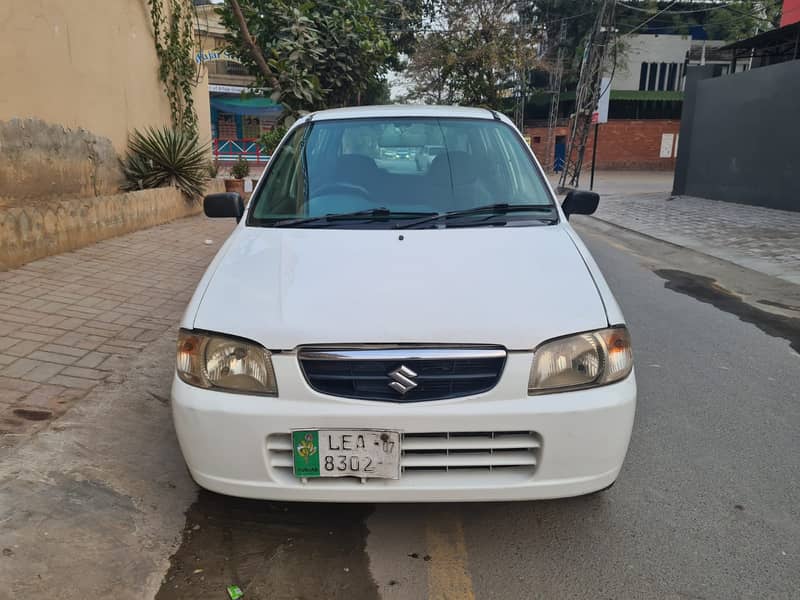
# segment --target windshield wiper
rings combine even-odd
[[[434,222],[440,220],[446,220],[451,218],[483,214],[488,213],[492,215],[500,215],[515,212],[544,212],[551,213],[555,212],[555,208],[550,205],[497,203],[468,209],[445,212],[430,216],[408,223],[396,225],[396,228],[401,229],[412,228],[420,225]],[[547,219],[550,221],[555,222],[555,219]]]
[[[326,225],[341,221],[366,219],[368,221],[392,218],[403,218],[426,217],[434,216],[436,213],[393,211],[384,207],[376,208],[346,213],[331,213],[321,216],[290,219],[278,221],[270,225],[273,227],[294,227],[313,224]]]

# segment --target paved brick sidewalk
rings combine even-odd
[[[595,188],[601,195],[600,206],[594,218],[694,250],[791,283],[800,284],[800,213],[685,196],[670,200],[673,178],[671,172],[600,171],[596,175]],[[589,177],[587,171],[581,179],[582,187],[588,187]],[[549,175],[551,183],[556,187],[558,175]],[[576,222],[592,223],[585,217],[575,217]]]
[[[232,221],[212,221],[202,217],[192,217],[102,242],[80,250],[39,260],[10,271],[0,272],[0,446],[11,446],[19,438],[45,425],[100,382],[122,380],[127,357],[139,352],[177,322],[206,266],[234,226]]]
[[[650,193],[626,195],[603,195],[595,218],[697,251],[800,285],[800,212],[792,212],[691,197],[669,198],[668,193]]]

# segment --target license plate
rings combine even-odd
[[[400,469],[400,434],[396,431],[374,430],[305,430],[292,432],[294,472],[295,476],[301,478],[332,477],[383,478],[399,479]]]

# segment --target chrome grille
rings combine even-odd
[[[454,398],[477,394],[491,390],[499,381],[506,359],[505,349],[494,347],[422,348],[402,348],[370,348],[348,349],[304,348],[299,353],[300,364],[307,381],[314,390],[329,395],[350,398],[394,402],[413,402]]]
[[[535,472],[541,456],[542,440],[538,433],[530,431],[454,432],[406,433],[401,435],[401,479],[428,472],[445,474],[512,474],[529,477]],[[272,434],[267,441],[268,468],[280,475],[285,482],[292,479],[293,460],[290,434]],[[316,481],[329,480],[325,478]]]

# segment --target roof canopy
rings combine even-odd
[[[211,107],[220,111],[227,113],[239,115],[253,116],[273,119],[277,119],[283,111],[282,105],[276,103],[269,98],[257,97],[243,98],[239,97],[211,96],[210,101]]]

